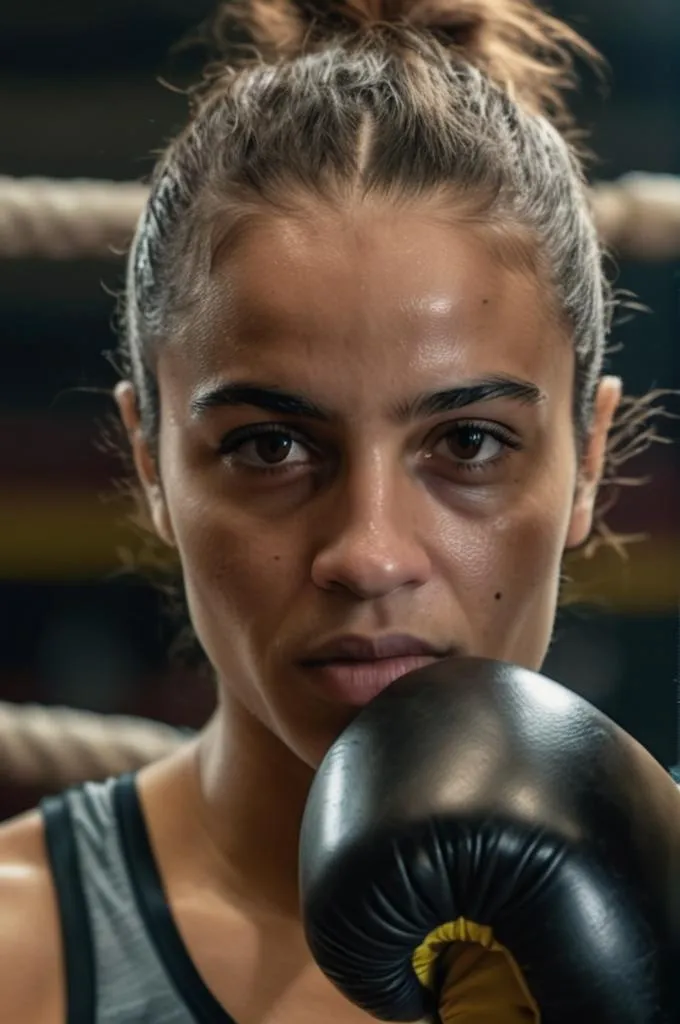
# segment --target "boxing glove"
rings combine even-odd
[[[482,659],[456,659],[435,664],[399,679],[364,708],[328,752],[315,777],[303,817],[300,846],[300,893],[307,940],[318,965],[349,999],[375,1017],[388,1021],[503,1019],[540,1020],[543,1024],[676,1024],[680,1018],[680,794],[667,772],[630,736],[576,694],[528,670]]]

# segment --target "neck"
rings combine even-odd
[[[195,809],[201,818],[200,830],[208,844],[216,876],[244,902],[289,917],[299,917],[298,864],[299,832],[306,799],[313,776],[313,770],[297,758],[283,743],[237,703],[223,701],[213,720],[196,745],[192,768]]]

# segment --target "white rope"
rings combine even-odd
[[[145,186],[132,182],[122,183],[79,179],[60,181],[44,178],[18,179],[0,175],[0,258],[40,257],[57,260],[120,256],[129,243],[147,194]],[[620,255],[649,261],[680,258],[680,177],[633,172],[613,182],[595,184],[591,190],[595,217],[604,242]]]
[[[642,260],[671,260],[680,258],[680,176],[634,172],[626,175],[612,183],[601,183],[594,186],[592,192],[596,220],[603,239],[617,253]]]
[[[45,787],[57,790],[81,781],[102,779],[141,767],[176,750],[186,742],[184,734],[164,724],[146,719],[123,716],[109,716],[70,708],[0,702],[0,779],[22,786]]]
[[[17,179],[5,176],[0,178],[0,256],[6,258],[41,257],[56,260],[114,256],[124,251],[130,240],[137,219],[145,201],[147,190],[139,184],[83,180],[60,181],[43,178]]]

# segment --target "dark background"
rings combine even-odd
[[[111,292],[121,288],[121,262],[0,261],[0,698],[147,714],[179,724],[200,725],[210,709],[211,693],[188,668],[170,662],[167,651],[172,632],[161,616],[159,598],[149,586],[117,570],[119,549],[127,540],[115,502],[107,501],[118,464],[98,449],[99,425],[111,410],[106,397],[84,389],[109,389],[116,378],[103,353],[114,346]],[[20,4],[2,1],[0,15],[0,174],[132,180],[149,173],[153,152],[184,122],[185,97],[159,84],[159,76],[181,86],[196,74],[204,53],[196,47],[169,52],[213,7],[203,0],[26,0]],[[677,745],[678,601],[680,589],[680,470],[677,446],[657,448],[635,468],[652,475],[653,483],[623,496],[615,521],[628,532],[648,532],[648,541],[634,546],[627,564],[607,556],[575,571],[588,584],[594,605],[562,613],[546,671],[586,694],[634,733],[666,764],[675,760]],[[588,75],[577,104],[598,156],[592,177],[609,180],[632,169],[680,174],[680,5],[677,0],[563,0],[553,8],[587,35],[611,62],[609,95]],[[610,369],[623,375],[628,392],[639,394],[651,387],[680,388],[680,264],[620,262],[616,283],[635,292],[651,310],[617,329],[614,340],[625,346],[611,360]],[[669,421],[663,428],[678,439],[677,425]]]

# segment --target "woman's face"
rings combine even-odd
[[[236,251],[216,261],[208,288],[181,335],[163,346],[158,362],[161,408],[158,474],[140,436],[130,387],[119,388],[119,399],[158,531],[179,552],[194,626],[230,701],[236,699],[309,764],[315,765],[349,719],[388,679],[441,655],[480,655],[539,669],[550,639],[564,547],[580,544],[587,534],[606,435],[617,400],[617,382],[602,383],[590,445],[578,466],[572,420],[573,351],[563,328],[556,323],[542,285],[525,269],[508,269],[473,229],[444,222],[420,207],[398,213],[376,205],[338,214],[317,209],[308,217],[263,220],[248,231]]]

